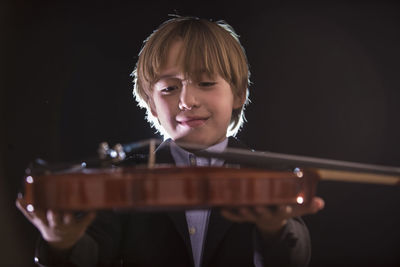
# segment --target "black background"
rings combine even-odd
[[[69,1],[19,1],[4,1],[0,5],[1,27],[1,104],[0,212],[0,264],[7,266],[27,266],[32,265],[34,246],[38,233],[16,209],[14,203],[25,168],[32,159],[39,157],[53,161],[71,160],[94,154],[99,142],[104,141],[125,143],[156,136],[144,120],[144,111],[137,108],[133,99],[130,73],[133,69],[143,41],[169,14],[192,15],[216,20],[223,19],[230,23],[239,34],[250,63],[253,83],[250,89],[251,102],[246,111],[247,122],[238,137],[251,147],[260,150],[387,165],[400,166],[399,137],[400,91],[400,5],[394,1],[372,1],[359,3],[347,1],[266,1],[262,6],[260,2],[200,1],[191,3],[186,1],[85,1],[73,3]],[[326,208],[317,215],[304,217],[310,229],[313,245],[312,266],[400,266],[400,187],[331,182],[320,182],[317,193],[326,200]]]

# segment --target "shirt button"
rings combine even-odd
[[[191,167],[192,166],[196,166],[197,164],[195,156],[193,154],[189,154],[189,159]]]
[[[194,235],[196,232],[196,228],[194,227],[189,227],[189,233],[190,235]]]

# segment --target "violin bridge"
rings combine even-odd
[[[149,143],[149,151],[148,164],[148,168],[154,168],[156,159],[155,157],[155,153],[156,141],[155,139],[151,139]]]

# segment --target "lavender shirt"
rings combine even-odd
[[[206,209],[199,210],[190,210],[186,211],[186,217],[193,255],[194,263],[194,267],[199,267],[201,262],[202,254],[207,228],[210,212],[210,210]],[[196,157],[191,153],[183,149],[174,143],[172,141],[171,146],[171,153],[174,159],[177,166],[188,166],[192,165],[201,166],[221,166],[225,163],[223,160],[212,158],[210,159],[206,158]],[[227,147],[228,140],[226,137],[222,142],[207,148],[206,151],[221,152]]]

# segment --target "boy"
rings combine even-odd
[[[37,262],[42,265],[108,266],[112,265],[139,266],[307,266],[310,256],[309,233],[299,216],[310,213],[314,213],[323,208],[323,201],[316,197],[309,206],[281,206],[274,209],[264,207],[240,208],[235,212],[224,210],[220,212],[213,209],[145,213],[140,212],[119,214],[112,212],[98,212],[97,219],[93,212],[81,219],[76,219],[72,214],[37,210],[29,213],[23,200],[17,200],[17,205],[29,220],[38,228],[42,235],[37,251]],[[248,95],[249,73],[245,52],[232,28],[224,22],[216,22],[190,17],[177,17],[163,23],[146,41],[140,53],[134,75],[135,81],[134,94],[140,106],[147,109],[147,119],[167,140],[156,150],[157,158],[162,162],[173,162],[177,165],[224,165],[223,160],[195,158],[193,154],[179,146],[179,142],[190,143],[205,146],[207,150],[222,151],[227,147],[244,147],[233,137],[243,123],[243,111]]]

